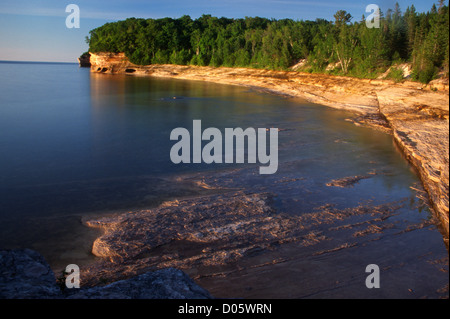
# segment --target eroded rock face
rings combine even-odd
[[[126,70],[131,70],[138,66],[132,64],[127,58],[124,53],[111,53],[106,52],[102,53],[90,53],[90,58],[91,70],[92,72],[107,73],[130,73]]]
[[[444,232],[447,246],[448,247],[449,225],[449,122],[448,95],[443,94],[438,95],[431,93],[414,94],[407,90],[399,90],[387,89],[378,93],[380,104],[380,111],[387,119],[393,131],[393,136],[402,149],[405,155],[417,170],[429,195],[432,204],[442,224],[442,231]]]

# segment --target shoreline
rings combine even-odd
[[[276,71],[259,69],[170,65],[155,65],[141,66],[130,63],[124,53],[90,53],[91,73],[124,74],[135,76],[148,76],[203,81],[242,86],[288,97],[299,97],[311,102],[352,112],[359,116],[355,125],[366,125],[389,132],[411,165],[416,169],[430,200],[432,209],[441,224],[441,230],[447,249],[449,244],[449,154],[449,96],[448,83],[433,81],[426,85],[415,82],[394,83],[390,80],[372,80],[320,74],[301,73],[294,71]]]

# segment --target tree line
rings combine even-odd
[[[335,21],[320,19],[312,21],[285,19],[280,20],[257,17],[247,17],[239,19],[219,18],[207,14],[195,19],[185,15],[180,18],[146,19],[131,18],[121,21],[106,24],[90,31],[89,37],[86,37],[90,52],[124,52],[131,62],[139,65],[158,64],[171,64],[209,66],[244,67],[285,70],[303,59],[308,62],[302,67],[302,71],[338,74],[368,78],[374,78],[387,70],[390,66],[408,62],[412,64],[412,79],[427,83],[441,71],[448,78],[449,70],[449,10],[444,0],[440,0],[438,5],[434,4],[428,12],[418,13],[413,5],[409,7],[403,12],[397,2],[394,8],[380,14],[380,28],[367,28],[364,15],[359,22],[344,10],[340,10],[334,15]],[[391,72],[395,77],[395,70]]]

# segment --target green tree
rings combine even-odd
[[[337,11],[332,22],[320,18],[313,21],[295,21],[291,19],[269,19],[257,17],[246,17],[242,19],[217,18],[206,14],[195,20],[186,15],[180,18],[144,19],[133,18],[106,24],[90,31],[87,40],[90,52],[124,52],[132,63],[144,65],[154,63],[190,64],[197,65],[252,67],[270,69],[287,69],[301,59],[307,59],[307,71],[324,72],[330,64],[339,63],[340,67],[334,73],[363,77],[375,77],[393,64],[406,61],[411,62],[413,69],[413,78],[426,83],[432,79],[442,70],[448,79],[449,61],[449,10],[444,0],[440,0],[438,6],[433,5],[430,11],[419,13],[414,6],[407,7],[403,14],[398,3],[386,12],[386,16],[381,15],[381,28],[368,29],[365,25],[364,16],[360,22],[352,22],[352,16],[344,10]]]

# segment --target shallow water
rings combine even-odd
[[[341,209],[369,202],[373,205],[402,201],[403,205],[399,219],[417,222],[429,218],[430,214],[411,187],[420,187],[419,179],[398,151],[390,135],[344,121],[352,114],[295,99],[266,94],[240,87],[203,82],[98,74],[94,74],[73,64],[48,64],[0,63],[0,234],[0,248],[33,248],[41,252],[55,268],[71,263],[82,264],[91,261],[90,247],[98,232],[82,225],[82,219],[89,216],[154,206],[167,199],[196,195],[204,191],[201,187],[188,183],[174,182],[178,176],[199,176],[217,187],[237,187],[254,191],[270,191],[276,194],[275,205],[278,211],[294,215],[302,214],[322,205],[332,204]],[[259,164],[173,164],[168,154],[174,142],[168,138],[175,127],[184,127],[191,131],[193,119],[201,119],[203,128],[216,127],[223,131],[228,127],[279,128],[279,169],[275,175],[258,175]],[[422,233],[415,238],[417,244],[427,242],[420,249],[437,257],[444,256],[446,252],[439,233],[434,227],[425,237]],[[330,181],[355,175],[367,176],[350,187],[343,188],[326,186]],[[223,171],[228,178],[217,178]]]

